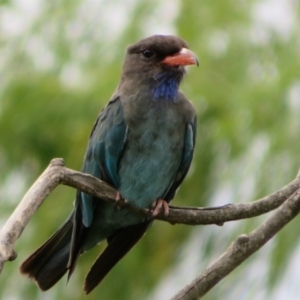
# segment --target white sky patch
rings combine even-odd
[[[10,6],[1,6],[0,15],[0,22],[1,34],[7,37],[13,37],[18,36],[24,33],[30,26],[30,25],[34,23],[36,19],[39,15],[42,7],[43,0],[24,0],[26,1],[18,0],[13,0]]]
[[[156,34],[177,34],[174,26],[174,22],[180,12],[180,0],[174,0],[172,1],[158,1],[153,5],[154,9],[149,17],[145,21],[143,25],[143,31],[145,34],[145,36],[150,36]]]
[[[20,202],[21,197],[24,192],[26,185],[24,178],[26,178],[25,174],[26,173],[21,170],[15,170],[17,171],[12,171],[7,177],[3,185],[4,188],[1,187],[1,194],[0,192],[1,199],[4,199],[12,204],[16,204]]]
[[[77,31],[79,30],[88,29],[92,34],[95,39],[116,40],[123,31],[131,17],[137,4],[138,0],[111,1],[97,0],[86,0],[78,7],[76,19],[79,23],[77,25]]]
[[[253,26],[251,30],[250,35],[251,40],[254,44],[263,45],[269,43],[273,33],[277,34],[280,37],[285,40],[289,37],[296,25],[299,20],[297,22],[297,7],[300,4],[293,0],[264,0],[256,3],[253,7],[252,16],[253,22]]]
[[[220,57],[226,54],[229,44],[230,41],[229,36],[225,31],[219,30],[215,30],[211,32],[210,35],[207,46],[209,53],[216,57]]]
[[[77,88],[82,88],[82,85],[85,85],[84,78],[85,78],[79,65],[74,62],[71,62],[73,63],[66,64],[63,68],[60,75],[61,82],[66,86],[73,88],[79,87]]]
[[[295,135],[298,136],[298,130],[300,127],[300,120],[299,116],[300,110],[300,80],[298,80],[293,83],[292,83],[287,92],[286,99],[289,109],[289,116],[290,114],[289,123],[290,133]]]
[[[276,284],[270,295],[268,295],[268,299],[277,300],[298,299],[299,295],[299,289],[300,267],[300,260],[299,256],[300,250],[300,243],[298,246],[294,248],[293,253],[289,257],[289,263],[286,269],[280,277],[278,282]]]
[[[0,51],[0,65],[3,65],[2,70],[5,70],[6,65],[17,51],[26,53],[32,62],[35,69],[43,71],[53,70],[57,68],[57,60],[56,55],[52,48],[57,42],[57,31],[61,30],[72,46],[70,60],[66,66],[62,66],[62,72],[60,76],[63,84],[72,87],[77,87],[79,82],[84,84],[84,77],[81,68],[81,62],[87,62],[91,56],[91,53],[95,53],[95,47],[99,47],[99,58],[103,54],[104,59],[103,63],[108,63],[115,59],[115,53],[120,49],[117,47],[112,47],[112,45],[117,45],[120,37],[126,28],[131,19],[136,7],[139,3],[138,0],[111,1],[97,0],[90,0],[82,1],[71,16],[64,22],[58,23],[52,18],[40,27],[35,30],[35,35],[27,34],[43,12],[47,3],[42,0],[14,0],[11,5],[1,8],[0,15],[0,31],[6,45]],[[180,5],[180,1],[176,0],[167,3],[156,0],[152,0],[154,9],[150,16],[143,21],[141,30],[145,31],[145,35],[159,34],[174,34],[174,20],[178,16]],[[57,27],[63,25],[62,29]]]
[[[226,169],[219,169],[215,172],[220,176],[217,180],[220,184],[213,190],[215,191],[210,202],[210,206],[219,206],[231,203],[239,203],[244,202],[246,203],[253,200],[257,182],[255,174],[259,174],[261,166],[268,151],[270,143],[268,136],[264,134],[260,134],[253,139],[251,146],[243,156],[237,159],[226,166]]]
[[[31,35],[24,43],[24,50],[28,53],[32,60],[36,69],[39,70],[47,70],[52,68],[55,66],[56,60],[54,53],[50,50],[43,36],[39,35]]]
[[[298,115],[299,114],[300,106],[300,80],[293,83],[287,93],[287,100],[291,109],[291,111],[297,111]]]
[[[279,72],[275,64],[274,64],[270,62],[255,60],[253,60],[249,65],[248,67],[247,74],[251,80],[255,82],[261,84],[265,84],[267,80],[268,81],[275,81],[279,80],[280,76]]]

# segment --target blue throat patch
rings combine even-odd
[[[168,70],[158,74],[154,79],[155,81],[155,85],[153,89],[153,95],[154,101],[159,101],[159,100],[167,102],[171,101],[175,103],[177,96],[179,88],[180,81],[181,81],[183,76],[182,72],[177,72],[173,70]]]

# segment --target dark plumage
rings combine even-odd
[[[110,101],[100,114],[91,133],[83,163],[82,172],[91,174],[114,186],[131,204],[143,208],[147,208],[156,205],[155,214],[162,207],[167,214],[168,207],[166,203],[171,201],[187,173],[191,163],[195,144],[196,128],[196,113],[193,106],[178,89],[185,72],[184,66],[199,63],[183,40],[173,36],[155,35],[128,47],[120,82]],[[50,239],[30,256],[21,266],[21,272],[34,279],[42,290],[50,289],[69,269],[69,277],[72,273],[79,255],[93,247],[106,238],[109,244],[92,267],[85,280],[84,289],[87,294],[98,284],[118,261],[126,254],[143,235],[153,221],[142,216],[126,210],[120,210],[115,206],[77,190],[75,209],[67,220]]]

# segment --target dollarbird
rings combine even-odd
[[[114,187],[118,192],[116,198],[126,199],[131,205],[141,208],[152,208],[153,217],[147,217],[118,207],[103,200],[77,190],[74,210],[64,224],[39,248],[22,263],[19,271],[35,281],[41,290],[49,290],[68,270],[68,279],[73,272],[79,255],[106,239],[107,245],[90,270],[85,280],[84,289],[86,293],[91,292],[115,265],[141,238],[153,222],[154,216],[160,213],[168,214],[169,209],[168,204],[174,197],[177,190],[188,172],[194,152],[196,133],[196,111],[193,105],[178,88],[186,71],[185,65],[198,65],[198,60],[185,41],[177,37],[169,35],[154,35],[127,47],[121,78],[117,88],[108,103],[98,116],[90,135],[81,171],[93,175]]]

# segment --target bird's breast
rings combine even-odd
[[[135,118],[138,120],[132,120],[128,123],[129,129],[129,133],[123,154],[119,162],[120,193],[132,204],[141,207],[149,207],[157,198],[162,198],[175,176],[181,160],[183,149],[184,134],[185,126],[180,118],[176,117],[172,111],[165,108],[148,110],[146,114],[141,114]]]

